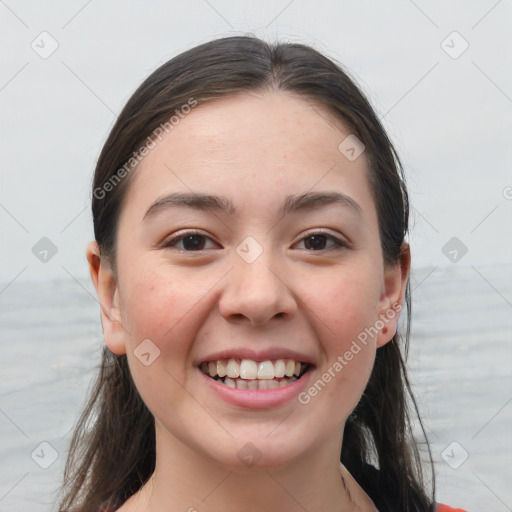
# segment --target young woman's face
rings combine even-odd
[[[360,148],[347,138],[351,133],[329,116],[325,110],[294,95],[267,93],[260,95],[237,95],[195,107],[146,157],[132,177],[119,220],[117,236],[117,282],[104,288],[114,322],[103,316],[106,343],[114,353],[126,353],[135,384],[156,421],[158,440],[230,467],[249,468],[258,460],[259,467],[275,467],[326,449],[335,459],[339,453],[343,424],[359,400],[371,373],[377,347],[389,341],[396,330],[397,315],[392,305],[402,301],[406,276],[399,266],[385,269],[380,245],[377,214],[369,183],[369,173],[364,152],[354,159]],[[226,381],[206,374],[229,371],[233,378]],[[308,369],[298,380],[282,375],[292,371]]]

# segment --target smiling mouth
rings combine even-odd
[[[200,368],[203,373],[214,380],[229,387],[239,389],[259,390],[264,389],[274,389],[287,386],[289,384],[303,377],[304,374],[309,371],[312,366],[311,364],[287,359],[281,359],[273,361],[269,360],[258,362],[247,359],[223,359],[225,360],[210,361],[201,363]]]

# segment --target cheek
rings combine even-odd
[[[347,407],[347,414],[357,403],[365,387],[374,364],[376,349],[375,330],[376,312],[379,296],[378,277],[372,268],[359,267],[358,269],[348,269],[320,283],[314,294],[309,292],[308,306],[317,316],[316,324],[319,330],[317,334],[322,341],[324,359],[317,378],[329,383],[324,387],[328,388],[327,397],[337,403],[342,400]],[[321,388],[322,384],[318,382],[316,388]]]
[[[161,411],[166,409],[169,403],[179,403],[187,398],[180,383],[185,383],[190,351],[193,345],[195,319],[197,320],[198,303],[205,292],[196,281],[188,281],[164,271],[164,266],[147,264],[135,272],[127,273],[123,276],[122,311],[127,333],[127,356],[132,376],[142,399],[155,417],[159,417]],[[149,361],[144,361],[142,353],[149,353]]]
[[[185,379],[187,367],[191,364],[191,354],[198,331],[211,313],[212,303],[215,299],[214,285],[220,280],[215,273],[194,268],[178,272],[166,263],[147,261],[138,265],[136,271],[126,272],[122,277],[122,292],[121,309],[127,333],[127,352],[131,352],[131,359],[141,342],[148,339],[157,347],[159,354],[154,364],[169,372],[178,379]],[[134,370],[139,366],[134,359]]]
[[[196,282],[187,282],[175,275],[170,275],[169,271],[164,272],[164,268],[160,265],[143,264],[138,266],[137,271],[131,272],[126,272],[124,276],[120,276],[122,287],[121,309],[132,340],[142,336],[162,343],[165,332],[171,339],[173,333],[178,327],[181,321],[193,308],[203,293]]]
[[[308,304],[313,312],[318,313],[324,325],[328,327],[329,337],[340,341],[356,337],[367,328],[374,324],[379,302],[380,291],[378,278],[372,269],[362,266],[358,268],[347,268],[333,273],[317,285],[314,292],[308,291],[309,300]]]

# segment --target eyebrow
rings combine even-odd
[[[143,220],[171,207],[188,207],[203,211],[211,210],[228,215],[232,215],[236,214],[236,210],[231,200],[226,197],[199,193],[171,193],[158,199],[149,207],[144,216]],[[350,209],[355,212],[358,216],[362,216],[362,210],[358,203],[350,197],[342,193],[336,192],[310,192],[301,194],[288,196],[283,204],[280,214],[284,215],[300,211],[312,210],[334,205],[338,205]]]

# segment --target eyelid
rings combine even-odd
[[[330,248],[316,251],[306,251],[312,253],[320,253],[332,250],[344,248],[352,248],[352,242],[345,237],[341,235],[335,235],[321,228],[313,228],[303,233],[297,243],[301,242],[305,239],[312,236],[317,235],[322,235],[333,240],[337,247]]]
[[[321,228],[313,228],[301,234],[301,238],[296,242],[293,245],[300,243],[311,236],[318,235],[324,236],[331,239],[334,243],[334,247],[324,249],[314,250],[303,249],[309,253],[317,253],[319,254],[334,250],[352,247],[352,242],[345,237],[341,236],[336,236]],[[199,254],[208,249],[202,249],[195,251],[189,251],[182,249],[177,249],[175,246],[188,236],[192,236],[197,235],[209,240],[218,245],[220,245],[208,235],[196,229],[190,229],[181,233],[175,234],[170,238],[166,239],[161,245],[162,248],[173,248],[181,253],[195,253]]]
[[[177,234],[173,234],[170,238],[166,238],[160,245],[161,248],[174,248],[178,251],[182,253],[200,253],[205,250],[191,251],[187,251],[183,249],[178,249],[174,247],[178,243],[188,236],[195,236],[193,235],[201,236],[208,240],[209,240],[218,245],[219,245],[212,237],[196,229],[189,229]]]

